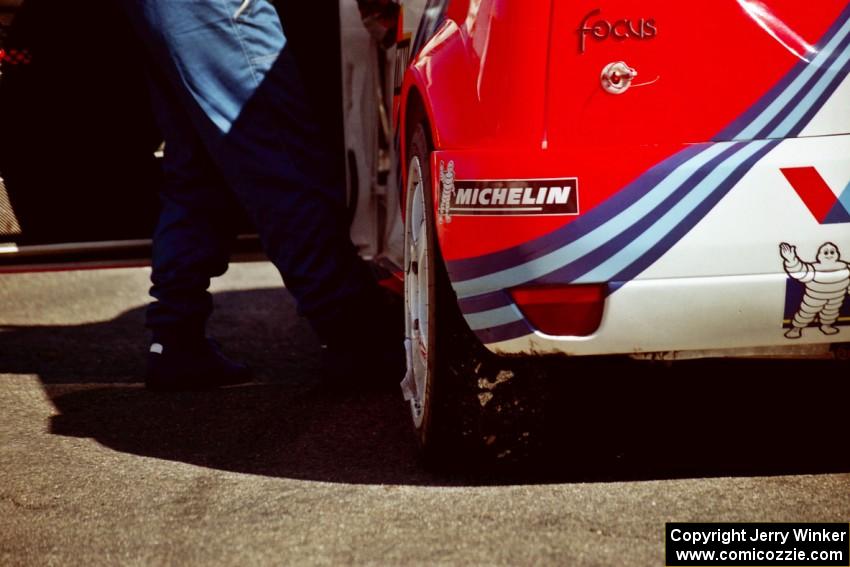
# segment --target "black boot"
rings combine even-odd
[[[252,378],[251,373],[247,366],[230,360],[222,354],[217,344],[208,338],[192,341],[155,339],[149,348],[145,383],[148,390],[163,391],[194,391],[207,390],[249,382]]]

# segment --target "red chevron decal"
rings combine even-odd
[[[791,185],[819,223],[823,223],[838,200],[836,196],[825,181],[814,167],[797,167],[793,168],[781,168],[782,173]]]

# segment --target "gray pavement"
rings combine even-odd
[[[0,565],[87,564],[194,565],[240,564],[519,565],[662,565],[665,521],[850,521],[850,478],[847,367],[832,363],[748,362],[732,361],[660,366],[605,360],[564,366],[553,385],[551,436],[545,457],[531,469],[506,475],[428,473],[418,463],[405,408],[397,392],[337,393],[322,387],[317,345],[307,325],[295,317],[293,307],[268,263],[237,264],[212,289],[218,307],[211,329],[232,354],[259,369],[255,384],[212,393],[170,395],[147,393],[138,383],[146,335],[142,326],[149,270],[133,269],[0,276]]]

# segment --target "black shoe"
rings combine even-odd
[[[192,342],[153,342],[149,348],[145,384],[147,389],[158,391],[196,391],[207,390],[249,382],[252,378],[251,373],[247,366],[230,360],[223,355],[215,342],[209,339]]]

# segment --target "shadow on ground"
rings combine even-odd
[[[145,339],[142,310],[131,310],[108,322],[72,327],[6,327],[0,331],[0,373],[38,374],[58,413],[50,419],[51,434],[90,438],[117,451],[250,474],[345,483],[452,485],[551,482],[589,482],[722,476],[850,472],[846,418],[850,391],[846,367],[832,362],[722,361],[681,363],[670,366],[611,359],[551,363],[548,447],[537,463],[508,475],[481,473],[438,475],[425,471],[418,460],[406,408],[397,390],[345,393],[323,386],[316,341],[282,289],[217,293],[212,332],[228,346],[228,352],[259,369],[256,384],[216,392],[173,395],[149,393],[138,385]]]

